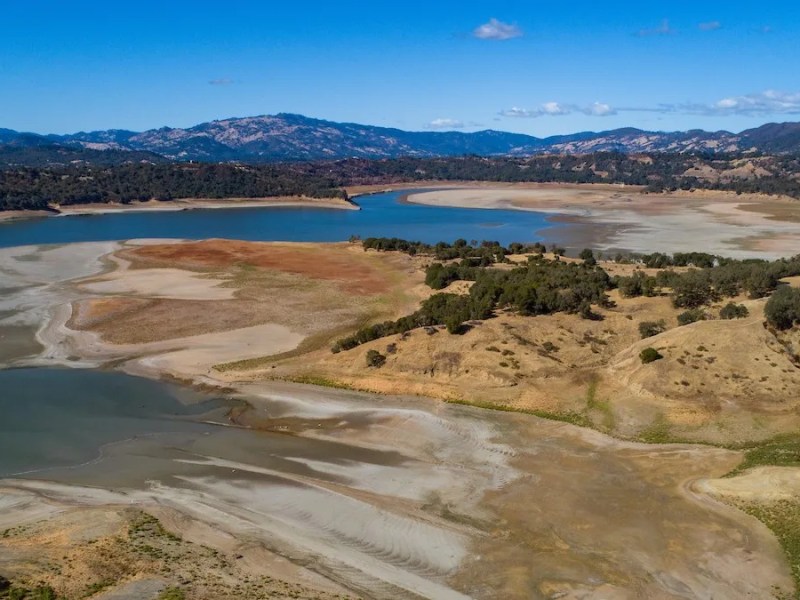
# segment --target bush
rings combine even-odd
[[[749,316],[749,310],[743,305],[730,302],[720,310],[720,318],[728,320],[744,318]]]
[[[673,303],[676,308],[695,308],[707,304],[712,300],[714,296],[710,281],[705,273],[693,270],[688,272],[680,277],[676,277],[673,283]]]
[[[764,311],[768,323],[779,330],[784,330],[789,329],[795,324],[800,322],[800,289],[792,288],[786,286],[782,286],[775,291],[767,302]]]
[[[186,596],[185,591],[177,587],[171,586],[167,588],[158,596],[157,600],[185,600]]]
[[[616,282],[621,295],[628,298],[633,297],[644,296],[651,297],[656,295],[656,278],[646,275],[640,271],[636,271],[631,277],[619,277]]]
[[[678,315],[677,320],[679,325],[682,326],[706,319],[706,315],[703,310],[697,308],[693,308],[682,313]]]
[[[639,324],[639,332],[642,340],[643,339],[654,336],[666,331],[666,324],[664,320],[660,320],[658,321],[644,321]]]
[[[366,362],[368,367],[373,367],[378,368],[382,366],[386,361],[386,357],[379,352],[375,350],[369,350],[366,355]]]
[[[639,355],[642,364],[647,364],[663,358],[663,357],[655,348],[649,347],[641,351]]]
[[[581,250],[579,258],[583,260],[585,264],[589,266],[593,266],[597,264],[596,258],[595,258],[592,250],[588,248]]]

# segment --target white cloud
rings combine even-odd
[[[491,18],[488,22],[479,26],[473,30],[473,36],[479,39],[486,40],[507,40],[523,36],[522,30],[517,25],[502,22],[495,18]]]
[[[723,98],[710,104],[696,103],[670,104],[662,103],[651,106],[635,106],[613,107],[607,103],[597,102],[587,106],[549,102],[543,104],[536,108],[528,109],[516,107],[498,112],[499,117],[524,118],[536,118],[546,116],[557,116],[580,113],[590,116],[601,117],[616,115],[621,113],[638,112],[666,114],[686,114],[712,116],[727,116],[734,115],[747,116],[800,115],[800,92],[784,92],[773,90],[768,90],[763,92]]]
[[[722,24],[718,21],[715,20],[713,21],[699,23],[698,28],[703,31],[713,31],[718,30],[722,28]]]
[[[517,107],[512,107],[511,109],[507,109],[500,112],[499,115],[504,117],[517,118],[532,118],[537,117],[542,115],[539,111],[533,111]]]
[[[582,112],[594,116],[607,116],[616,115],[617,111],[607,103],[596,102]]]
[[[455,119],[445,118],[437,118],[430,122],[427,126],[428,129],[459,129],[465,127],[464,123],[460,121]]]
[[[536,118],[544,116],[561,116],[570,114],[578,108],[572,105],[559,103],[554,101],[550,101],[542,104],[536,108],[530,109],[515,107],[500,112],[501,116],[517,118]]]
[[[748,115],[793,114],[800,114],[800,92],[789,93],[771,90],[758,93],[724,98],[700,111],[709,114],[718,114],[725,115],[729,114]]]
[[[554,116],[564,115],[572,113],[573,107],[561,104],[557,102],[547,102],[541,105],[541,110],[542,114]]]
[[[571,114],[577,112],[592,116],[607,116],[617,114],[617,111],[608,104],[597,102],[591,105],[584,107],[571,104],[566,104],[553,101],[544,103],[538,107],[531,109],[527,109],[515,107],[501,111],[499,115],[504,117],[519,118],[536,118],[546,116],[562,116]]]
[[[647,28],[639,30],[637,34],[640,38],[641,37],[664,35],[671,35],[675,33],[675,30],[670,27],[669,20],[664,19],[658,27],[654,28]]]
[[[233,84],[234,80],[227,78],[219,78],[217,79],[213,79],[208,82],[210,85],[217,86],[225,86]]]

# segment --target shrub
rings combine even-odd
[[[705,312],[698,308],[693,308],[682,313],[678,315],[677,320],[680,326],[687,325],[699,321],[705,320],[706,318]]]
[[[673,283],[673,303],[676,308],[695,308],[707,304],[712,300],[714,295],[710,282],[706,273],[694,270],[688,272],[680,277],[676,277]]]
[[[185,600],[186,596],[185,591],[177,587],[171,586],[167,588],[158,596],[157,600]]]
[[[546,353],[558,352],[559,349],[560,348],[550,341],[547,341],[542,344],[542,348]]]
[[[379,352],[375,350],[369,350],[366,355],[366,362],[368,367],[373,367],[378,368],[382,366],[386,361],[386,357]]]
[[[744,318],[749,316],[749,310],[743,305],[730,302],[720,310],[720,318],[728,320]]]
[[[596,259],[592,250],[588,248],[584,248],[579,254],[579,258],[583,260],[586,265],[593,266],[597,264]]]
[[[445,324],[447,331],[451,334],[456,335],[460,335],[466,332],[467,328],[463,323],[461,319],[458,315],[450,315],[445,320]]]
[[[651,297],[656,295],[656,278],[646,275],[640,271],[636,271],[632,276],[626,277],[621,277],[617,278],[617,285],[621,295],[628,298],[633,297],[644,296]]]
[[[639,332],[642,340],[643,339],[654,336],[666,331],[666,324],[664,320],[660,320],[658,321],[644,321],[639,324]]]
[[[642,350],[639,355],[642,364],[647,364],[663,358],[663,357],[655,348],[649,347]]]
[[[789,329],[796,323],[800,322],[800,289],[783,286],[775,291],[767,302],[764,311],[768,323],[779,330],[784,330]]]

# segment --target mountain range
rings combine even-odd
[[[84,160],[93,162],[106,151],[109,159],[158,160],[225,162],[230,161],[249,162],[299,161],[356,157],[367,158],[425,157],[471,155],[496,156],[502,155],[521,156],[546,153],[579,154],[600,151],[616,151],[626,153],[657,152],[685,153],[689,152],[728,153],[762,152],[775,154],[800,152],[800,123],[773,123],[740,132],[691,130],[683,132],[658,132],[629,128],[539,138],[527,135],[490,130],[467,133],[455,131],[410,131],[350,123],[340,123],[310,118],[301,115],[281,113],[276,115],[225,119],[204,123],[185,129],[167,127],[140,132],[116,129],[61,135],[44,135],[0,129],[0,160],[9,165],[9,153],[17,156],[21,165],[31,153],[20,149],[39,149],[33,153],[41,162],[52,151],[61,157],[55,161]]]

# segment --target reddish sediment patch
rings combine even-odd
[[[328,249],[312,248],[296,244],[283,244],[235,241],[231,240],[209,240],[196,242],[173,244],[162,244],[142,246],[127,252],[126,256],[141,264],[203,270],[222,270],[242,265],[301,275],[316,279],[341,282],[349,293],[357,295],[370,295],[386,292],[390,286],[386,276],[369,261],[341,246],[331,245]]]

